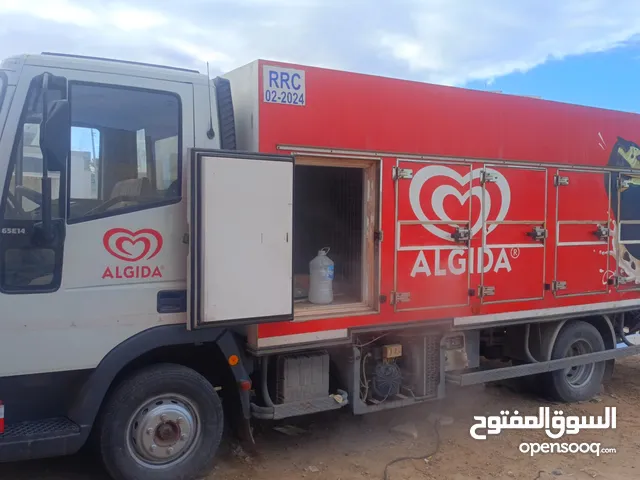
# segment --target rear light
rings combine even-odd
[[[0,401],[0,434],[3,434],[4,432],[4,405],[2,401]]]

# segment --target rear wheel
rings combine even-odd
[[[584,365],[580,365],[547,373],[545,377],[547,394],[554,400],[565,402],[574,402],[587,400],[596,395],[599,391],[604,377],[606,362],[599,362]],[[592,325],[583,321],[575,321],[566,324],[559,333],[552,350],[552,360],[587,354],[605,350],[605,346],[601,335],[597,329]]]
[[[106,468],[114,479],[125,480],[178,480],[191,480],[205,475],[213,466],[215,453],[220,444],[223,428],[223,410],[218,394],[210,383],[194,370],[176,364],[159,364],[138,371],[122,382],[108,399],[103,412],[98,433],[100,452]]]

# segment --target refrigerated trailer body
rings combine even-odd
[[[277,419],[346,408],[357,414],[444,398],[446,383],[462,385],[539,374],[545,393],[563,402],[589,399],[612,372],[615,359],[639,352],[625,335],[640,330],[640,236],[639,115],[527,98],[260,60],[215,79],[187,70],[85,57],[47,54],[9,58],[0,69],[0,169],[3,187],[0,245],[0,401],[4,403],[5,429],[0,436],[0,461],[72,454],[92,435],[113,478],[193,478],[212,467],[226,418],[246,441],[252,441],[250,419]],[[332,303],[320,305],[309,302],[309,262],[326,247],[334,263]],[[480,359],[503,360],[501,368],[486,369]]]
[[[331,180],[330,171],[354,169],[363,172],[357,190],[362,226],[362,294],[346,306],[317,311],[322,320],[314,320],[313,308],[294,309],[297,322],[258,325],[249,344],[257,348],[317,339],[318,332],[327,339],[349,338],[349,328],[384,323],[407,323],[448,318],[458,328],[518,319],[527,319],[637,305],[638,275],[636,264],[640,249],[632,246],[636,237],[633,191],[625,187],[639,151],[634,141],[640,122],[638,115],[504,95],[305,67],[300,68],[259,61],[226,75],[233,84],[239,150],[293,154],[301,177],[295,184],[303,202],[316,200],[305,189],[313,172],[313,183],[324,182],[323,191],[348,180]],[[282,75],[301,77],[305,105],[283,101],[275,87]],[[306,264],[327,237],[319,237],[294,264],[294,276],[306,274]],[[310,221],[304,231],[323,232]],[[626,231],[619,239],[615,232],[619,223]],[[330,201],[318,194],[318,202]]]

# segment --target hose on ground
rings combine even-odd
[[[440,438],[439,427],[439,420],[433,421],[433,428],[435,432],[436,436],[436,443],[432,450],[429,452],[420,456],[406,456],[397,458],[391,461],[385,466],[384,473],[384,480],[389,480],[388,468],[393,465],[400,462],[410,460],[423,460],[434,455],[439,451],[441,442]]]

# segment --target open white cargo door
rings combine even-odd
[[[293,260],[292,239],[293,217],[293,185],[294,159],[290,156],[196,150],[191,157],[189,208],[190,221],[189,308],[190,328],[219,325],[223,323],[258,323],[268,321],[284,321],[293,319]]]

